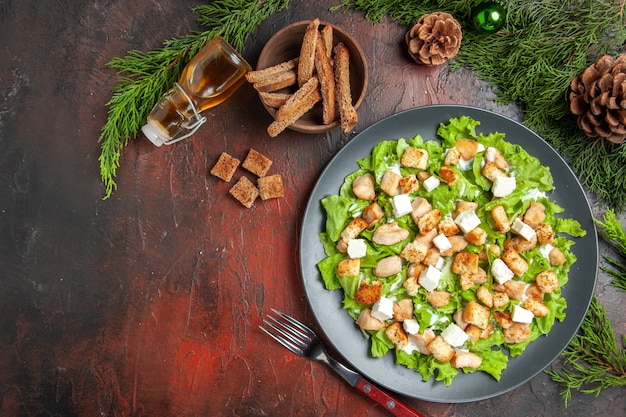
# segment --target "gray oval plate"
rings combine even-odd
[[[304,288],[313,313],[326,339],[347,363],[369,380],[397,393],[427,401],[457,403],[481,400],[502,394],[526,382],[543,370],[565,349],[577,332],[587,312],[595,287],[599,259],[596,229],[590,206],[582,187],[573,172],[556,151],[535,133],[513,120],[489,111],[467,106],[449,105],[434,105],[406,110],[381,120],[360,133],[339,151],[322,173],[313,189],[306,208],[301,227],[300,246],[300,267]],[[572,250],[578,259],[570,271],[569,281],[562,291],[568,303],[565,321],[556,323],[549,334],[531,343],[522,355],[510,359],[499,383],[486,373],[459,374],[448,387],[432,378],[425,383],[418,372],[396,364],[393,352],[375,360],[369,354],[370,342],[365,339],[354,322],[342,308],[343,293],[339,291],[326,291],[316,264],[326,256],[317,234],[324,231],[326,218],[320,200],[329,195],[338,193],[344,178],[358,168],[356,161],[369,155],[374,146],[383,140],[409,139],[419,133],[425,140],[435,139],[439,124],[464,115],[481,122],[476,133],[503,132],[506,140],[521,145],[526,151],[540,159],[543,165],[549,166],[554,177],[555,191],[549,196],[566,210],[560,216],[577,219],[588,234],[575,240]]]

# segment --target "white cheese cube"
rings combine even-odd
[[[390,320],[393,316],[393,300],[389,298],[385,297],[381,297],[373,306],[371,312],[371,316],[372,316],[382,321]]]
[[[518,305],[514,305],[513,310],[511,316],[512,321],[520,323],[528,323],[526,324],[532,323],[534,316],[532,312]]]
[[[391,203],[393,211],[394,217],[400,217],[404,215],[408,214],[412,212],[412,203],[409,195],[405,194],[398,194],[391,199]]]
[[[502,176],[497,176],[494,181],[492,187],[492,192],[494,197],[505,197],[511,194],[515,190],[516,186],[516,181],[514,177]]]
[[[491,266],[491,272],[494,278],[499,284],[503,284],[513,278],[514,274],[504,262],[499,258],[494,260]]]
[[[436,289],[439,283],[442,273],[442,272],[434,267],[429,265],[420,275],[418,279],[419,284],[425,289],[429,292],[431,292]]]
[[[415,319],[405,319],[403,323],[403,327],[407,334],[415,334],[419,333],[419,327],[420,329],[419,322]]]
[[[464,233],[468,233],[475,228],[480,225],[481,221],[474,211],[467,210],[460,213],[454,220],[457,225]]]
[[[424,181],[423,180],[423,185],[427,192],[430,192],[436,188],[440,185],[440,181],[436,176],[432,175],[431,176]]]
[[[366,256],[366,251],[367,247],[364,239],[352,239],[348,241],[347,252],[350,258],[361,258]]]
[[[445,234],[441,233],[440,234],[436,236],[433,240],[433,244],[438,248],[440,252],[444,252],[453,247],[452,246],[452,245],[448,238],[447,238]]]
[[[452,346],[457,347],[462,346],[469,338],[466,332],[457,325],[453,323],[448,326],[447,328],[442,331],[441,335],[444,340]]]
[[[530,226],[522,221],[520,218],[516,218],[511,226],[511,230],[521,236],[526,240],[530,240],[534,237],[536,233],[534,229]]]
[[[443,270],[443,269],[445,265],[445,259],[443,256],[439,256],[439,257],[435,265],[435,268],[439,270]]]

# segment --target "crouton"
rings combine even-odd
[[[471,279],[469,274],[461,274],[459,278],[459,284],[462,290],[465,291],[471,288],[475,285],[473,281]]]
[[[553,247],[549,253],[549,261],[551,265],[556,266],[561,266],[561,265],[565,264],[566,260],[564,253],[558,248],[557,247]]]
[[[427,298],[428,302],[435,308],[440,308],[445,306],[449,303],[451,296],[450,292],[444,291],[433,291],[427,294]]]
[[[474,253],[462,251],[457,254],[454,259],[452,266],[452,272],[459,274],[465,274],[470,275],[476,273],[478,270],[478,255]]]
[[[393,306],[393,315],[394,319],[398,322],[402,322],[405,320],[411,319],[414,317],[413,310],[413,301],[409,298],[397,301]]]
[[[509,298],[518,300],[523,298],[524,294],[525,294],[526,284],[525,282],[511,279],[507,281],[503,284],[505,291]]]
[[[360,273],[360,258],[348,258],[343,260],[338,263],[337,272],[338,277],[351,276],[358,276]]]
[[[260,196],[262,200],[267,200],[267,199],[283,197],[284,193],[282,178],[278,173],[273,175],[267,176],[258,179],[257,184],[259,191]]]
[[[243,205],[247,208],[251,207],[256,199],[259,195],[259,190],[247,177],[243,176],[230,188],[229,193]]]
[[[531,202],[528,208],[523,217],[523,222],[527,224],[534,229],[540,224],[544,222],[546,217],[545,212],[545,207],[542,203],[536,202]]]
[[[538,301],[543,302],[543,297],[544,293],[540,287],[535,281],[534,283],[533,283],[526,288],[525,293],[525,297],[534,299]]]
[[[559,282],[558,277],[554,271],[550,269],[550,270],[543,271],[535,277],[535,282],[539,288],[543,293],[551,293],[559,288]]]
[[[441,219],[438,225],[438,230],[442,233],[447,237],[449,237],[458,234],[460,230],[458,226],[451,217],[446,217]]]
[[[442,215],[441,211],[438,209],[433,209],[427,213],[418,220],[417,224],[419,229],[419,234],[423,235],[436,228],[439,223],[441,219]]]
[[[520,256],[518,252],[511,248],[504,251],[501,258],[504,262],[514,274],[520,277],[524,275],[529,268],[528,263]]]
[[[482,358],[475,353],[462,351],[457,351],[455,355],[451,360],[451,365],[455,368],[470,368],[475,369],[479,367],[482,363]]]
[[[480,286],[477,290],[476,292],[476,296],[479,301],[484,305],[488,307],[492,307],[493,305],[493,295],[490,290],[486,287],[485,286]]]
[[[476,227],[464,235],[466,240],[470,243],[476,246],[480,246],[484,245],[486,241],[488,236],[486,231],[480,227]]]
[[[361,311],[358,318],[357,317],[356,323],[361,329],[366,330],[378,331],[384,328],[386,324],[382,321],[371,315],[371,309],[367,308]]]
[[[251,147],[242,165],[243,168],[256,175],[259,177],[264,177],[269,170],[273,162],[268,158]]]
[[[545,223],[539,224],[535,230],[537,241],[540,245],[553,244],[555,240],[555,235],[551,226],[551,225]]]
[[[427,346],[428,349],[436,360],[445,363],[449,362],[453,358],[455,354],[455,350],[439,335],[434,338]]]
[[[535,317],[543,317],[547,316],[550,312],[549,308],[542,302],[531,298],[529,298],[524,301],[524,308],[532,312]]]
[[[482,329],[487,328],[490,318],[490,309],[486,307],[481,305],[477,302],[473,301],[469,301],[463,310],[463,320],[469,324],[473,324]]]
[[[510,231],[510,223],[508,217],[504,208],[501,204],[491,209],[490,213],[495,225],[496,230],[501,233],[506,233]]]
[[[397,349],[401,349],[408,345],[408,337],[402,326],[401,322],[394,322],[385,329],[385,333],[392,343],[394,343]]]
[[[403,153],[400,160],[400,164],[405,167],[410,168],[416,168],[424,171],[427,167],[428,159],[428,153],[426,150],[413,147],[407,147]]]
[[[384,192],[390,196],[394,196],[398,194],[400,190],[399,183],[402,177],[395,172],[390,170],[389,170],[384,173],[380,183],[380,187]]]
[[[495,291],[497,292],[494,292],[492,297],[493,303],[493,308],[501,308],[507,305],[510,300],[509,296],[504,292],[499,291]]]
[[[230,182],[236,170],[240,163],[238,159],[233,157],[225,152],[222,152],[216,163],[210,171],[211,175],[215,176],[221,179],[226,182]]]
[[[361,217],[356,217],[351,221],[341,233],[340,236],[341,239],[346,242],[359,236],[362,231],[368,227],[368,222]]]
[[[508,328],[504,330],[505,343],[520,343],[528,339],[531,334],[531,330],[529,325],[525,323],[513,323],[513,325]]]
[[[416,295],[417,295],[420,285],[418,282],[418,276],[409,276],[403,283],[408,295],[412,297]]]
[[[419,182],[415,174],[410,174],[400,179],[399,184],[400,189],[401,193],[405,194],[409,194],[414,192],[419,189]]]
[[[339,110],[341,128],[344,133],[347,133],[357,125],[358,121],[358,114],[352,103],[352,95],[350,81],[350,68],[349,63],[350,57],[350,53],[348,49],[343,43],[339,42],[333,50],[334,54],[334,62],[335,80],[337,92],[337,102]],[[325,26],[323,31],[330,27],[332,26]]]
[[[375,303],[380,300],[382,289],[382,281],[374,281],[370,283],[365,281],[361,281],[353,299],[359,303],[367,305],[371,305]]]
[[[495,163],[489,162],[487,161],[483,167],[481,171],[482,175],[488,179],[492,182],[494,182],[497,177],[502,176],[508,176],[506,173],[499,168],[497,166]]]
[[[312,77],[315,67],[315,55],[316,45],[319,34],[319,28],[320,20],[317,18],[311,21],[307,27],[304,35],[301,47],[297,71],[297,75],[298,85],[301,86],[307,82]]]
[[[401,257],[407,261],[413,263],[421,263],[425,258],[430,245],[428,245],[422,242],[412,241],[407,244],[403,249],[400,254]]]

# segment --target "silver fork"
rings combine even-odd
[[[313,330],[288,315],[273,309],[274,316],[269,313],[263,321],[266,326],[260,325],[260,329],[266,333],[292,352],[300,356],[313,360],[324,362],[332,368],[350,384],[382,406],[393,415],[401,417],[425,417],[410,407],[364,379],[361,375],[342,364],[327,354],[325,347]]]

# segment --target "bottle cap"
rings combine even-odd
[[[166,142],[169,140],[169,139],[163,130],[148,121],[148,123],[144,125],[141,129],[144,134],[152,143],[158,147],[162,146]]]

